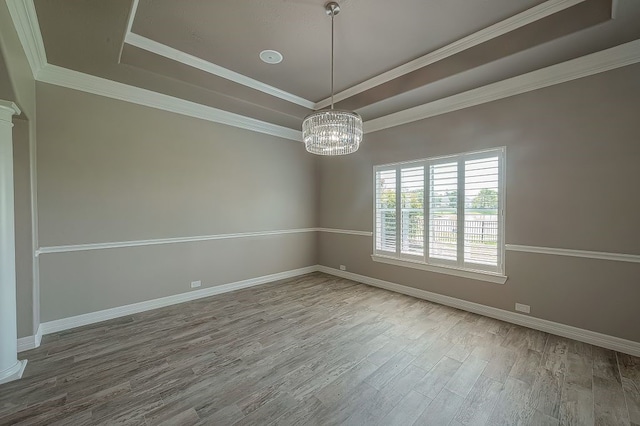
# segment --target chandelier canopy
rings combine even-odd
[[[341,9],[335,1],[326,4],[325,9],[332,20],[331,39],[331,109],[317,111],[309,115],[304,119],[302,127],[303,140],[307,151],[314,154],[323,155],[343,155],[352,153],[358,150],[363,134],[361,117],[357,113],[353,112],[334,109],[334,19]]]

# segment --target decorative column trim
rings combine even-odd
[[[27,361],[17,359],[16,275],[15,264],[15,243],[13,157],[12,116],[20,113],[20,109],[13,102],[0,100],[0,384],[16,380],[22,377]]]

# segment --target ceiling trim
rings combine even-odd
[[[19,115],[21,114],[21,110],[19,108],[14,102],[6,100],[0,99],[0,112],[1,110],[3,116],[5,116],[9,117],[7,121],[11,122],[11,118],[9,118],[13,115]]]
[[[131,9],[128,17],[126,30],[125,34],[125,38],[131,32],[133,24],[139,5],[139,0],[133,0]]]
[[[152,91],[60,67],[49,63],[39,71],[37,80],[46,83],[146,106],[201,119],[296,141],[302,141],[301,131],[296,130],[204,105]]]
[[[168,46],[132,32],[128,32],[125,38],[125,43],[178,62],[183,64],[223,78],[253,89],[292,103],[311,109],[315,108],[315,103],[303,98],[256,80],[244,75]]]
[[[334,95],[334,102],[339,102],[346,99],[434,63],[454,55],[485,42],[503,35],[529,24],[581,3],[586,0],[549,0],[543,3],[472,34],[434,51],[349,88]],[[329,106],[332,98],[327,98],[317,103],[315,109],[319,109]]]
[[[33,0],[6,0],[9,11],[20,41],[22,45],[33,75],[35,79],[39,72],[47,63],[46,53],[41,33]]]
[[[481,30],[430,53],[390,70],[349,88],[334,95],[334,101],[339,102],[397,78],[454,55],[485,42],[503,35],[529,24],[581,3],[587,0],[549,0],[543,3]],[[125,43],[223,78],[307,108],[317,110],[328,107],[331,103],[330,97],[315,103],[311,101],[249,77],[137,34],[131,31],[140,0],[134,0],[127,24]]]
[[[551,66],[454,95],[365,122],[364,127],[365,133],[370,133],[412,122],[497,100],[551,86],[633,64],[640,62],[640,39],[611,48]]]
[[[7,0],[15,27],[36,80],[52,84],[185,115],[296,141],[302,141],[301,131],[281,126],[163,94],[67,69],[47,63],[33,0]],[[498,82],[365,122],[364,128],[366,134],[458,110],[596,74],[640,62],[640,39],[608,49]]]
[[[296,130],[178,98],[71,70],[48,63],[41,33],[33,0],[6,0],[13,23],[26,56],[35,80],[56,85],[155,108],[188,116],[296,141],[302,141],[301,131]]]

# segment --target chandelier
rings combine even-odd
[[[341,9],[336,2],[330,2],[325,5],[326,12],[331,18],[331,108],[327,110],[316,111],[305,118],[302,125],[303,140],[307,151],[314,154],[323,155],[343,155],[352,153],[358,150],[363,135],[361,118],[357,113],[353,112],[334,109],[334,19]]]

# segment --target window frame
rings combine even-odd
[[[505,275],[505,205],[506,193],[505,174],[506,146],[489,149],[379,165],[373,165],[373,250],[372,259],[379,262],[461,276],[499,283],[503,283],[508,279]],[[466,261],[464,256],[465,244],[465,177],[466,161],[498,156],[498,202],[497,265],[495,266]],[[453,162],[457,163],[457,228],[464,231],[456,233],[457,239],[456,243],[457,255],[455,261],[431,257],[429,236],[431,199],[430,174],[431,166]],[[423,166],[423,215],[424,219],[423,252],[422,256],[402,252],[402,184],[401,179],[402,169]],[[378,214],[377,203],[378,199],[377,184],[378,171],[395,170],[396,182],[396,232],[395,251],[378,249]]]

